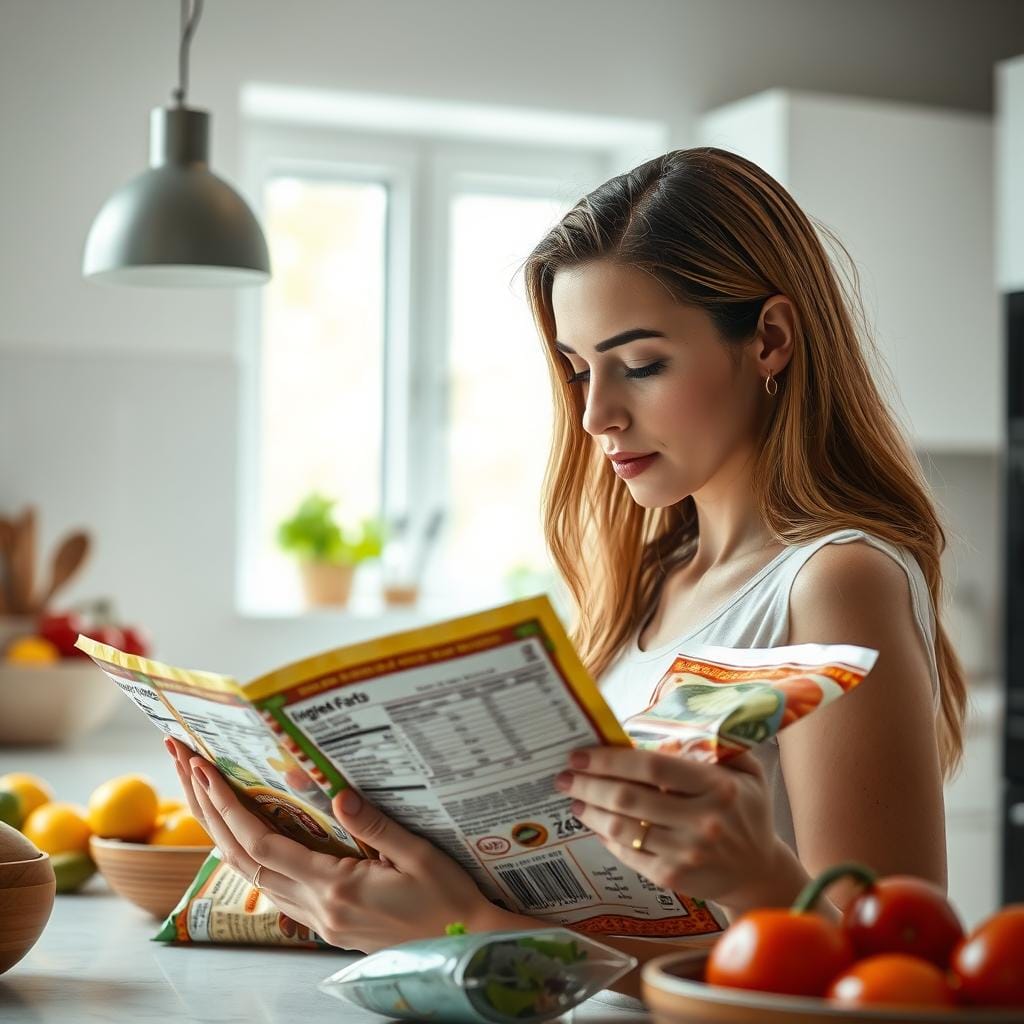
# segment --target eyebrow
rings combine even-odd
[[[595,349],[599,353],[641,338],[656,337],[664,338],[668,336],[665,333],[657,330],[644,328],[635,328],[621,333],[596,344]],[[553,343],[557,349],[563,353],[576,354],[574,349],[557,340]]]

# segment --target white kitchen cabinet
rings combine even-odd
[[[881,356],[892,375],[895,393],[880,382],[918,449],[938,451],[995,451],[1002,445],[1003,405],[1000,309],[995,276],[993,138],[992,118],[985,115],[887,102],[771,89],[710,112],[699,121],[699,142],[746,155],[781,182],[810,216],[837,234],[857,265],[867,317]]]
[[[997,126],[996,145],[997,201],[996,237],[998,282],[1002,290],[1008,292],[1024,290],[1024,55],[996,65],[996,92]]]
[[[964,764],[960,775],[945,787],[948,893],[967,926],[973,926],[998,908],[1001,865],[1000,794],[1003,713],[1005,704],[1003,687],[999,680],[990,680],[981,685],[972,682],[965,734]]]

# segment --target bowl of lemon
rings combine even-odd
[[[119,690],[91,660],[86,658],[63,658],[52,643],[34,634],[11,635],[5,628],[0,628],[0,746],[43,746],[63,744],[104,724],[114,715],[122,700]]]
[[[0,819],[20,830],[35,847],[49,855],[56,877],[58,894],[76,892],[98,871],[113,891],[159,919],[170,913],[213,847],[212,841],[181,799],[160,795],[152,781],[143,774],[126,774],[110,779],[96,787],[84,805],[57,799],[47,781],[26,773],[11,773],[0,778]]]

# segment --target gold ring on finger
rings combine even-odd
[[[633,839],[631,845],[634,850],[643,852],[645,849],[644,844],[651,824],[645,820],[640,820],[640,831],[637,836]]]

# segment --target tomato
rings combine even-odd
[[[883,1004],[924,1007],[952,1007],[956,1005],[954,993],[942,970],[929,961],[900,953],[889,953],[869,957],[855,964],[833,981],[827,992],[827,999],[846,1007],[857,1007]]]
[[[943,969],[948,965],[951,952],[965,934],[960,919],[940,888],[931,882],[911,876],[892,876],[878,880],[870,873],[856,876],[865,886],[864,890],[851,901],[845,911],[843,924],[859,959],[885,953],[903,953],[925,959]]]
[[[82,634],[96,641],[123,650],[124,634],[117,626],[104,624],[87,626],[81,630]]]
[[[74,646],[79,634],[82,630],[83,621],[77,613],[73,612],[59,614],[44,614],[39,617],[36,628],[38,635],[48,640],[56,646],[62,657],[87,658],[86,654]]]
[[[831,980],[853,962],[853,953],[848,939],[839,926],[814,912],[800,913],[787,909],[774,908],[749,912],[733,923],[717,941],[710,954],[706,968],[706,980],[709,984],[790,995],[817,996],[824,994]]]
[[[951,966],[958,982],[962,1001],[981,1006],[1024,1008],[1024,903],[1009,905],[984,921],[954,949]]]
[[[123,635],[123,645],[119,648],[126,653],[148,658],[151,650],[151,640],[149,634],[142,627],[134,626],[122,626],[121,631]]]

